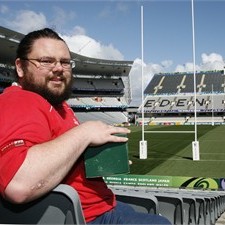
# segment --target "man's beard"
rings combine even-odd
[[[28,76],[27,77],[27,73],[26,76],[24,76],[21,84],[23,89],[26,90],[34,92],[40,95],[48,101],[51,105],[56,106],[60,105],[63,101],[68,100],[71,95],[72,91],[72,80],[71,78],[68,84],[65,83],[65,90],[61,93],[56,93],[47,87],[47,79],[45,85],[41,85],[35,82],[32,75]]]

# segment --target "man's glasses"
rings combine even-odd
[[[38,66],[33,62],[32,61],[32,60],[37,61],[40,65],[40,66],[52,69],[53,68],[55,67],[58,62],[59,62],[64,69],[71,69],[75,67],[75,61],[74,61],[70,59],[63,59],[59,60],[59,61],[54,58],[50,57],[44,57],[42,58],[37,59],[33,58],[22,58],[22,60],[26,60],[30,62],[36,66]]]

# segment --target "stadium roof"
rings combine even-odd
[[[124,61],[108,60],[92,58],[84,56],[71,52],[71,56],[76,62],[76,66],[74,69],[74,73],[78,75],[98,75],[115,76],[113,75],[120,76],[128,76],[132,66],[133,61]],[[14,65],[14,61],[16,56],[16,52],[17,46],[19,42],[24,36],[24,34],[5,28],[0,26],[0,47],[1,51],[0,58],[0,62],[4,64]]]

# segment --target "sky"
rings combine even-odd
[[[192,72],[195,67],[195,71],[222,70],[225,65],[224,61],[225,53],[225,0],[193,0],[193,8],[192,5],[192,0],[109,0],[102,1],[92,0],[60,0],[56,1],[50,0],[28,0],[24,1],[20,0],[0,0],[0,25],[19,32],[25,34],[33,30],[47,27],[54,28],[64,39],[67,43],[71,51],[86,56],[104,59],[117,60],[129,60],[134,61],[130,74],[132,97],[131,106],[140,106],[142,98],[142,77],[144,89],[155,74],[160,73],[187,72]],[[144,11],[141,15],[141,7]],[[143,23],[140,22],[143,17]]]

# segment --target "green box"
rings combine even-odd
[[[128,151],[128,147],[127,143],[109,143],[96,147],[88,147],[84,153],[85,167],[86,177],[89,178],[98,177],[109,176],[119,174],[125,174],[130,172],[129,166]]]

